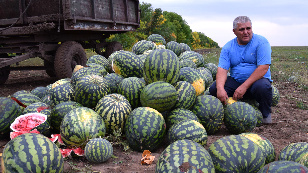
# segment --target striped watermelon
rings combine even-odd
[[[201,95],[196,98],[196,99],[195,103],[191,109],[197,116],[200,120],[201,123],[205,128],[208,134],[213,134],[217,132],[220,129],[223,122],[224,114],[224,109],[222,104],[219,99],[213,96],[209,95]]]
[[[202,124],[201,124],[197,121],[189,119],[185,120],[183,120],[171,126],[167,133],[167,138],[170,144],[178,140],[187,139],[194,141],[202,145],[206,145],[207,141],[207,133],[205,129]]]
[[[8,134],[10,130],[10,126],[18,116],[22,114],[22,111],[20,106],[13,100],[7,97],[0,97],[0,137],[6,137],[10,136]]]
[[[275,149],[271,142],[265,137],[255,133],[241,133],[243,134],[238,134],[252,141],[259,146],[262,150],[266,158],[265,163],[266,164],[275,161],[276,153],[275,154]]]
[[[40,87],[35,87],[37,88],[32,89],[30,93],[37,96],[41,99],[48,93],[48,88],[47,87],[39,86]]]
[[[135,77],[129,77],[124,79],[119,83],[118,88],[118,93],[126,97],[126,98],[130,103],[133,109],[138,107],[141,106],[140,97],[141,92],[144,87],[145,87],[145,83],[142,79]]]
[[[277,88],[276,87],[272,85],[272,106],[277,106],[279,102],[280,98],[279,92]]]
[[[111,144],[108,140],[101,138],[95,138],[93,139],[92,139],[86,144],[84,154],[86,158],[89,162],[98,163],[106,162],[113,154],[113,148]]]
[[[52,111],[50,105],[47,104],[42,102],[35,102],[37,103],[33,103],[28,106],[23,110],[23,114],[30,113],[41,113],[47,115],[48,118],[50,118],[51,112]]]
[[[213,78],[211,73],[210,70],[204,67],[200,67],[196,69],[199,71],[205,82],[205,87],[207,88],[211,86],[213,82]]]
[[[194,87],[189,82],[185,81],[180,81],[175,84],[175,88],[177,91],[178,97],[175,104],[174,109],[179,108],[183,108],[190,109],[194,103],[196,98],[196,92]]]
[[[143,62],[141,58],[135,54],[131,52],[127,51],[119,51],[114,57],[112,63],[112,71],[126,78],[129,77],[142,77],[143,73]]]
[[[75,86],[75,101],[81,104],[86,107],[93,108],[97,105],[98,101],[106,95],[110,93],[110,91],[109,86],[107,82],[103,77],[96,75],[86,75],[78,80]]]
[[[184,60],[179,60],[180,66],[180,68],[186,67],[190,67],[196,69],[197,67],[196,65],[192,60],[188,59],[182,59]]]
[[[197,70],[193,68],[188,67],[184,67],[180,69],[180,75],[178,80],[181,81],[186,81],[192,84],[195,89],[196,92],[196,96],[198,96],[202,94],[205,90],[205,82],[203,78],[202,77],[201,73]]]
[[[95,108],[95,110],[104,120],[106,128],[106,133],[109,134],[113,134],[113,132],[119,130],[120,128],[123,133],[124,128],[124,124],[127,117],[131,112],[132,108],[128,100],[122,95],[121,94],[113,93],[114,94],[109,94],[100,99]]]
[[[177,57],[172,51],[165,49],[157,49],[148,54],[144,63],[143,72],[143,76],[147,84],[158,81],[164,81],[173,84],[177,82],[178,80],[180,67],[178,58]]]
[[[209,69],[211,72],[213,79],[216,80],[217,69],[218,67],[216,64],[212,63],[208,63],[204,65],[204,67]]]
[[[60,132],[61,138],[66,146],[71,147],[84,147],[89,140],[93,138],[96,138],[101,136],[105,136],[106,130],[103,118],[99,115],[93,110],[89,108],[85,107],[79,107],[72,110],[64,116],[63,120],[62,120],[60,128]]]
[[[101,55],[93,55],[89,57],[87,61],[87,67],[88,65],[89,64],[94,63],[102,66],[108,71],[106,72],[110,72],[110,63],[108,59]]]
[[[304,173],[308,172],[308,168],[305,166],[296,162],[292,161],[289,161],[282,160],[278,161],[275,161],[270,163],[261,168],[258,173]]]
[[[78,80],[87,75],[93,74],[94,75],[103,76],[107,75],[107,71],[100,68],[99,69],[91,67],[84,67],[79,70],[73,73],[71,79],[71,84],[75,87],[76,84]],[[100,70],[102,71],[99,71]]]
[[[139,41],[133,45],[132,49],[132,53],[136,54],[137,55],[143,54],[145,52],[149,50],[153,50],[155,46],[155,43],[151,41],[143,40],[141,40]]]
[[[192,172],[207,173],[215,173],[214,165],[212,161],[211,157],[206,149],[202,145],[190,140],[184,139],[176,141],[168,146],[160,155],[156,164],[155,173],[159,173]]]
[[[75,99],[75,92],[74,88],[72,84],[68,82],[61,85],[59,85],[54,88],[50,90],[50,94],[51,106],[53,107],[60,103],[67,101],[74,101]]]
[[[166,118],[167,127],[169,128],[173,125],[183,120],[194,120],[198,122],[200,122],[199,118],[191,111],[187,109],[182,108],[179,108],[175,109],[169,112],[168,116]]]
[[[165,45],[166,43],[165,39],[159,34],[150,34],[152,35],[148,36],[147,40],[150,41],[154,42],[156,45]]]
[[[12,95],[12,99],[14,100],[21,106],[22,110],[29,105],[36,102],[41,102],[41,100],[38,96],[34,95],[29,92],[25,92],[21,91],[23,92],[17,92]]]
[[[208,150],[212,158],[215,168],[216,172],[227,172],[248,173],[253,173],[257,172],[264,166],[265,162],[265,158],[262,149],[256,144],[252,141],[242,136],[238,135],[231,135],[220,138],[211,144]]]
[[[3,160],[2,165],[4,169],[3,172],[49,172],[60,173],[64,171],[64,161],[61,153],[58,147],[48,138],[40,134],[32,133],[25,133],[13,139],[6,144],[3,153]]]
[[[179,57],[179,60],[184,60],[188,59],[193,61],[196,65],[198,67],[203,67],[204,65],[204,57],[200,54],[194,51],[187,51],[183,52]]]
[[[71,111],[71,110],[76,108],[78,107],[82,107],[82,105],[81,104],[74,101],[67,101],[58,104],[54,107],[53,108],[50,117],[50,124],[52,127],[54,131],[54,132],[59,133],[60,131],[60,126],[63,119],[65,115]]]
[[[138,107],[131,112],[127,118],[125,125],[125,135],[131,149],[138,151],[148,150],[153,151],[159,147],[162,141],[166,131],[166,126],[165,121],[161,113],[160,113],[156,110],[152,108],[146,107]]]
[[[238,102],[233,103],[226,106],[225,111],[224,118],[224,122],[227,129],[233,134],[238,134],[247,132],[251,132],[256,126],[257,122],[256,112],[254,108],[252,106],[245,102],[238,101]]]
[[[178,42],[174,41],[171,41],[166,44],[166,49],[168,49],[172,51],[178,56],[181,56],[179,55],[183,52],[182,47]]]
[[[307,163],[308,153],[308,143],[306,142],[298,142],[296,143],[292,143],[286,146],[281,150],[279,155],[278,160],[281,160],[292,161],[300,163],[308,167],[308,161]]]
[[[157,81],[152,83],[145,86],[142,90],[140,94],[140,101],[142,106],[145,107],[150,107],[155,109],[160,112],[171,110],[175,104],[178,97],[177,92],[177,91],[174,86],[169,83],[162,81]]]
[[[107,81],[110,91],[110,93],[117,93],[119,83],[124,79],[124,77],[118,74],[114,73],[110,73],[108,74],[103,78]]]
[[[191,51],[191,48],[189,47],[190,46],[185,43],[180,43],[180,44],[182,51],[183,52],[187,51]],[[180,53],[180,55],[181,55],[181,54]]]

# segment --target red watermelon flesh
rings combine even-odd
[[[29,131],[33,129],[43,123],[47,120],[47,115],[39,113],[26,113],[28,114],[21,115],[15,119],[15,121],[11,124],[10,128],[15,132],[20,131]]]

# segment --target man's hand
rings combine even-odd
[[[227,92],[223,89],[221,90],[217,90],[217,97],[225,106],[227,103],[227,101],[228,97]]]
[[[246,87],[242,85],[238,87],[235,91],[233,95],[233,99],[236,100],[242,99],[248,88],[246,88]]]

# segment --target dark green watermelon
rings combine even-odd
[[[192,84],[192,85],[195,89],[196,93],[196,96],[198,96],[204,93],[205,89],[205,82],[200,72],[196,69],[188,67],[184,67],[180,69],[180,75],[178,80],[181,81],[186,81]]]
[[[105,70],[107,69],[101,68],[85,67],[82,68],[72,74],[71,80],[71,84],[75,87],[77,81],[84,76],[92,74],[93,75],[104,76],[108,74],[109,73]]]
[[[45,95],[48,94],[48,88],[46,87],[40,86],[38,87],[37,87],[31,90],[31,94],[38,96],[40,99],[44,98]]]
[[[180,68],[186,67],[190,67],[196,69],[197,68],[196,64],[191,60],[189,59],[185,59],[183,60],[179,60],[180,66]]]
[[[280,98],[279,92],[277,88],[273,85],[272,86],[272,106],[277,106],[279,102]]]
[[[213,96],[209,95],[201,95],[196,98],[195,104],[194,104],[191,109],[197,116],[200,120],[201,124],[203,125],[206,130],[208,134],[213,134],[217,132],[221,127],[223,123],[224,113],[224,109],[222,104],[219,99]]]
[[[109,86],[110,92],[111,93],[117,93],[119,83],[124,79],[124,77],[118,74],[114,73],[110,73],[108,74],[103,78],[107,81],[107,82]]]
[[[307,168],[308,164],[307,160],[308,156],[308,143],[306,142],[299,142],[295,143],[292,143],[286,146],[281,150],[279,155],[278,160],[281,160],[292,161],[300,163],[306,166]]]
[[[156,81],[145,86],[142,90],[140,94],[140,101],[142,106],[145,107],[150,107],[155,109],[160,112],[164,112],[172,109],[174,106],[178,97],[176,88],[172,85],[169,83],[162,81]]]
[[[166,43],[165,38],[164,40],[164,36],[163,38],[160,34],[150,34],[152,35],[148,36],[147,40],[150,41],[151,41],[158,45],[165,45]]]
[[[156,49],[158,50],[154,50],[149,54],[148,54],[145,60],[143,70],[143,76],[147,84],[158,81],[164,81],[173,84],[177,82],[178,80],[180,67],[178,58],[172,51],[165,49]]]
[[[133,45],[132,50],[133,53],[137,55],[143,54],[145,52],[149,50],[153,50],[155,46],[155,45],[152,41],[142,40],[140,41],[139,41]]]
[[[265,163],[265,158],[262,149],[256,144],[252,141],[242,136],[238,135],[229,135],[231,136],[226,136],[219,139],[214,142],[210,146],[208,150],[212,158],[215,168],[216,172],[222,172],[251,173],[255,173],[259,171],[263,167]]]
[[[185,172],[208,173],[215,173],[214,165],[210,155],[206,149],[201,145],[195,142],[190,140],[185,139],[176,141],[168,146],[160,155],[156,164],[155,173],[172,173]]]
[[[183,51],[182,46],[177,42],[175,41],[171,41],[166,44],[166,49],[168,49],[172,51],[178,56],[180,56],[180,55]]]
[[[93,63],[103,66],[107,71],[108,72],[110,72],[110,61],[109,63],[108,59],[101,55],[93,55],[89,57],[87,61],[87,65]]]
[[[179,60],[191,60],[195,63],[197,67],[203,67],[204,65],[204,57],[200,54],[194,51],[187,51],[183,52],[179,57]]]
[[[51,105],[53,107],[60,103],[67,101],[74,101],[75,99],[75,92],[74,88],[72,84],[68,82],[61,85],[56,86],[56,87],[51,89],[50,91],[50,95]]]
[[[134,150],[139,151],[147,150],[154,151],[160,146],[164,136],[166,132],[166,126],[165,121],[161,113],[154,109],[149,107],[139,107],[137,108],[136,108],[131,112],[127,118],[125,125],[125,135],[130,147]]]

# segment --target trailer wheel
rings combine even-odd
[[[48,75],[48,76],[52,77],[56,77],[56,74],[54,68],[54,64],[53,63],[46,60],[44,60],[44,66],[46,70],[45,70]]]
[[[4,84],[8,78],[10,73],[10,66],[7,66],[0,69],[0,84]]]
[[[87,57],[82,45],[74,41],[68,41],[63,43],[62,43],[56,52],[54,64],[54,67],[56,75],[59,79],[66,78],[70,78],[72,75],[73,69],[74,69],[76,65],[80,65],[85,66],[87,61]]]
[[[121,44],[121,43],[114,41],[109,43],[108,43],[106,47],[105,56],[106,58],[110,58],[109,57],[112,53],[116,51],[123,50],[123,48]]]

